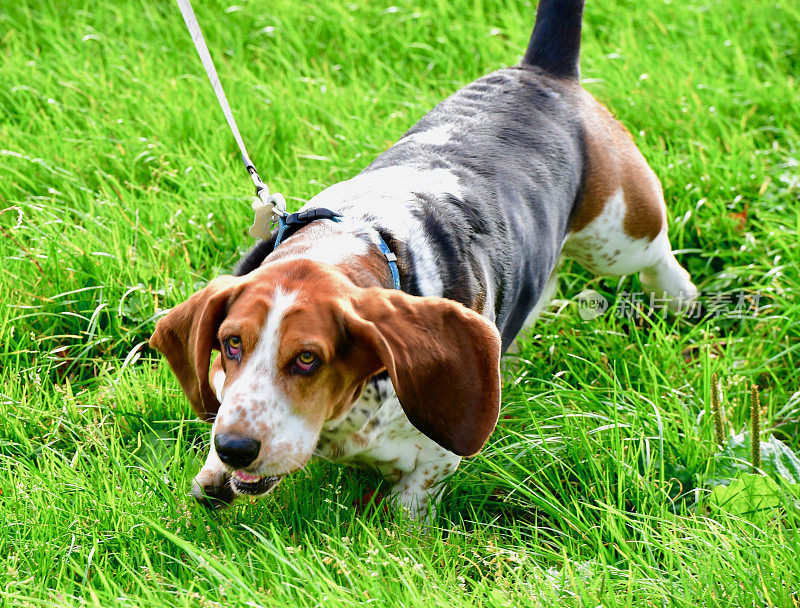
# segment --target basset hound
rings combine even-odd
[[[262,495],[314,456],[377,470],[392,484],[390,496],[417,518],[429,516],[441,493],[441,482],[457,468],[462,457],[478,453],[497,424],[501,397],[500,357],[551,297],[559,258],[568,255],[596,274],[616,276],[639,272],[644,288],[670,297],[676,308],[696,297],[696,289],[671,252],[661,185],[624,127],[578,83],[582,0],[541,0],[531,41],[520,64],[482,77],[439,104],[357,176],[325,189],[305,205],[292,230],[257,243],[232,276],[218,277],[160,319],[149,344],[165,354],[196,414],[212,423],[210,452],[192,490],[198,499],[227,503],[236,495]]]

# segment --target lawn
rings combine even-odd
[[[623,305],[639,279],[595,279],[575,263],[565,262],[559,293],[517,355],[507,357],[501,422],[482,453],[466,462],[451,479],[435,524],[424,530],[375,505],[359,510],[354,503],[380,481],[373,475],[320,462],[284,482],[264,500],[210,513],[186,495],[207,449],[208,427],[196,420],[167,364],[145,345],[158,314],[232,266],[249,244],[251,186],[176,7],[172,1],[19,1],[0,6],[0,321],[0,606],[428,606],[800,606],[800,485],[773,474],[762,501],[742,500],[747,491],[709,494],[718,459],[710,405],[712,374],[720,376],[726,435],[748,428],[751,384],[760,386],[762,433],[800,453],[800,51],[800,7],[795,0],[589,0],[584,19],[582,81],[628,128],[663,184],[670,214],[670,240],[704,294],[758,302],[758,310],[678,320]],[[476,0],[365,2],[250,0],[234,4],[204,0],[195,7],[251,154],[265,180],[296,208],[325,186],[354,175],[441,99],[482,74],[518,62],[528,40],[535,10],[528,1]],[[613,303],[605,315],[586,321],[575,298],[590,287]]]

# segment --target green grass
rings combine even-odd
[[[206,449],[207,427],[195,420],[169,368],[145,343],[156,315],[232,265],[248,244],[250,185],[174,3],[125,0],[107,4],[54,0],[4,3],[0,12],[0,291],[0,524],[0,605],[171,606],[339,606],[372,603],[381,606],[800,606],[800,490],[781,483],[779,508],[750,516],[683,497],[668,479],[679,464],[700,495],[715,435],[708,409],[711,373],[720,373],[731,429],[746,426],[749,383],[761,386],[765,429],[799,452],[800,391],[800,219],[800,7],[791,0],[762,3],[743,0],[588,0],[582,60],[584,85],[627,125],[666,189],[672,244],[704,292],[761,293],[759,316],[687,321],[618,319],[613,311],[589,323],[581,320],[573,298],[588,286],[611,298],[638,289],[638,279],[598,280],[568,261],[556,305],[543,316],[519,356],[509,361],[501,423],[483,452],[453,475],[437,523],[425,532],[375,508],[359,514],[352,503],[379,481],[373,476],[319,462],[288,480],[264,501],[209,514],[186,495]],[[252,1],[235,6],[204,0],[195,6],[245,139],[263,177],[296,207],[325,186],[355,174],[444,96],[490,70],[517,62],[528,39],[534,9],[526,3],[495,0],[371,3]]]

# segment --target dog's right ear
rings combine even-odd
[[[200,419],[207,421],[212,421],[221,405],[209,383],[209,369],[212,350],[219,349],[217,333],[226,314],[230,302],[235,296],[236,287],[241,281],[235,277],[225,276],[213,280],[208,286],[192,295],[187,301],[175,307],[157,323],[156,328],[149,341],[149,345],[164,354],[178,379],[186,396]]]
[[[499,413],[501,390],[500,368],[501,338],[494,324],[476,312],[454,301],[437,297],[416,297],[394,289],[372,288],[361,290],[352,301],[353,310],[346,318],[347,328],[351,335],[370,347],[376,358],[370,371],[374,373],[383,368],[387,370],[401,405],[410,422],[424,434],[451,452],[463,456],[471,456],[479,451],[495,428]]]

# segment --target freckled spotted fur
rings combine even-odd
[[[532,321],[554,292],[559,259],[569,255],[596,274],[617,276],[639,271],[644,287],[672,298],[675,308],[697,296],[696,288],[672,254],[666,231],[666,211],[660,184],[623,126],[579,85],[579,50],[583,0],[541,0],[531,41],[520,66],[495,71],[461,89],[435,107],[391,147],[354,178],[332,185],[309,201],[304,209],[323,207],[341,213],[341,221],[318,220],[296,231],[276,248],[275,236],[254,246],[231,277],[218,279],[160,322],[151,343],[166,354],[195,410],[205,419],[215,419],[209,459],[196,478],[195,494],[229,501],[234,493],[260,494],[315,455],[337,462],[378,469],[392,485],[391,495],[416,516],[424,518],[441,491],[441,481],[456,469],[462,456],[475,454],[494,427],[499,409],[499,356]],[[292,356],[312,342],[325,365],[307,379],[292,371]],[[219,355],[208,379],[209,354],[232,332],[244,335],[241,360]],[[248,446],[253,460],[237,469],[217,440],[224,435],[241,450]],[[397,257],[402,292],[393,290],[390,270],[378,246],[382,238]]]
[[[332,423],[323,428],[317,448],[318,455],[331,461],[360,467],[377,469],[387,481],[393,484],[393,494],[404,508],[414,517],[424,517],[429,506],[428,499],[437,497],[440,490],[439,482],[456,470],[461,458],[443,448],[417,430],[408,420],[393,389],[389,377],[382,375],[372,379],[352,409],[342,421]]]

